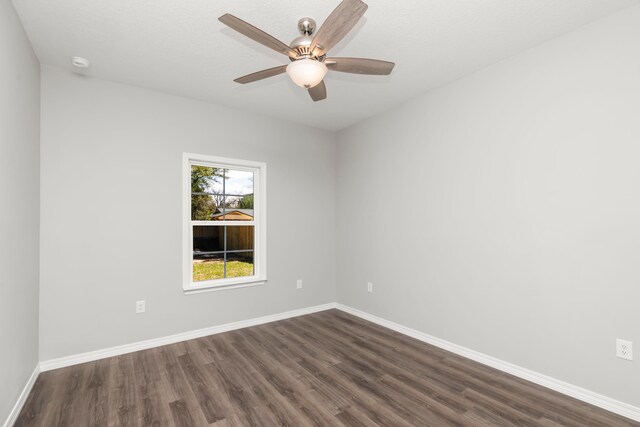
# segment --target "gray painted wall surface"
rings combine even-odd
[[[640,362],[615,358],[615,338],[629,339],[640,346],[640,131],[640,7],[633,7],[497,64],[340,133],[338,140],[338,301],[441,338],[640,407]],[[366,293],[366,281],[374,282],[374,293]]]
[[[335,134],[191,100],[68,73],[59,69],[44,67],[42,73],[42,139],[41,338],[41,361],[59,357],[335,301]],[[181,197],[182,152],[188,152],[267,162],[268,171],[268,285],[190,295],[183,294],[181,279],[182,216]],[[135,315],[135,300],[146,300],[146,314]],[[296,279],[303,279],[303,289],[296,290]]]
[[[10,1],[0,1],[0,344],[0,424],[4,422],[38,362],[38,298],[39,246],[39,167],[40,67]]]

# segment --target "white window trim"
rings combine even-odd
[[[261,285],[267,282],[266,244],[266,163],[187,153],[183,153],[183,244],[183,289],[186,294],[241,288]],[[192,259],[193,255],[191,209],[191,167],[195,165],[224,167],[229,169],[254,171],[254,222],[253,220],[255,241],[254,250],[254,275],[242,277],[196,282],[192,282]],[[245,221],[228,221],[227,225],[250,225]],[[194,221],[198,223],[206,224],[210,221]]]

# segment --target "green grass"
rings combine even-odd
[[[213,261],[193,262],[193,282],[219,279],[224,278],[224,261],[217,260]],[[250,276],[254,274],[253,269],[253,264],[239,261],[227,261],[227,277],[239,277]]]

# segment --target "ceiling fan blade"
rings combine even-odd
[[[321,81],[319,84],[313,87],[308,89],[309,94],[313,100],[315,102],[320,101],[326,99],[327,95],[326,88],[324,81]]]
[[[328,58],[325,60],[325,64],[329,70],[348,73],[372,75],[387,75],[391,73],[395,65],[393,62],[364,58],[344,58],[338,57],[336,58]]]
[[[297,53],[288,46],[267,33],[248,23],[230,14],[225,14],[218,18],[219,21],[238,32],[246,36],[263,45],[292,58],[297,58]]]
[[[365,3],[360,0],[343,0],[333,11],[325,21],[317,32],[311,44],[312,51],[316,56],[327,52],[343,39],[356,24],[364,14],[368,7]]]
[[[246,75],[236,79],[234,81],[241,84],[245,84],[253,82],[275,76],[286,72],[287,65],[280,66],[263,70]]]

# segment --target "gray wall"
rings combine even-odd
[[[640,7],[633,7],[420,97],[403,106],[340,133],[338,140],[338,301],[441,338],[640,407],[640,363],[615,358],[615,338],[629,339],[640,345],[640,141]],[[366,293],[366,281],[374,282],[374,293]]]
[[[38,309],[39,235],[39,169],[40,67],[10,1],[2,0],[0,4],[0,344],[0,424],[4,422],[38,362]]]
[[[192,100],[68,73],[59,69],[44,67],[42,73],[42,196],[40,356],[44,360],[335,301],[335,135],[329,133]],[[181,190],[182,152],[189,152],[267,162],[268,167],[268,285],[190,295],[183,294],[181,279]],[[135,300],[146,300],[147,314],[135,315]],[[296,290],[297,278],[303,279],[303,289]]]

